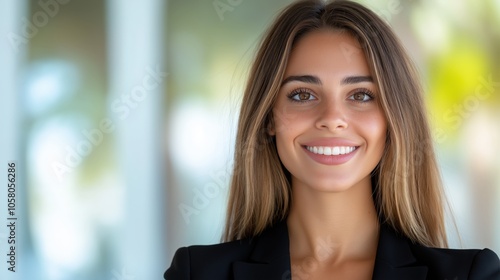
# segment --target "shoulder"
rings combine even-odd
[[[164,274],[164,278],[168,280],[172,279],[230,279],[231,266],[234,261],[243,260],[247,259],[252,249],[253,241],[249,239],[235,241],[212,245],[198,245],[179,248],[174,255],[171,266]]]
[[[183,247],[177,250],[175,254],[170,267],[164,274],[165,279],[170,280],[181,280],[194,279],[198,280],[229,279],[263,279],[263,275],[267,276],[272,275],[281,275],[285,271],[290,270],[288,246],[289,248],[289,243],[286,222],[281,221],[271,225],[259,235],[241,240],[212,245]]]
[[[500,279],[500,261],[497,255],[492,251],[488,249],[484,249],[480,250],[476,249],[454,249],[432,248],[414,244],[411,245],[414,255],[418,262],[427,266],[428,268],[429,274],[438,276],[439,275],[447,275],[451,272],[455,273],[457,276],[462,275],[467,276],[468,279]]]
[[[459,279],[489,280],[492,279],[500,280],[500,261],[497,255],[492,251],[488,249],[477,250],[477,249],[462,250],[456,249],[434,248],[415,243],[406,237],[398,233],[391,227],[384,224],[381,228],[375,268],[374,273],[374,279],[444,279],[452,280]]]

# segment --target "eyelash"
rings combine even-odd
[[[315,99],[317,99],[311,91],[307,89],[303,88],[299,88],[292,91],[287,95],[288,99],[293,102],[303,103],[312,101]],[[371,90],[364,88],[360,88],[362,89],[358,89],[350,95],[348,99],[359,103],[364,103],[373,101],[375,97],[374,98],[374,94]],[[305,93],[309,94],[315,98],[312,100],[298,100],[294,99],[294,97],[301,93]],[[365,101],[361,101],[349,98],[352,97],[356,94],[360,94],[358,93],[365,94],[371,99]]]
[[[312,92],[310,90],[302,88],[298,88],[300,89],[296,89],[289,93],[287,96],[290,101],[295,102],[301,103],[313,101],[311,100],[298,100],[294,99],[294,97],[302,93],[306,93],[311,95],[312,96],[316,99],[316,98]]]
[[[365,101],[361,101],[353,99],[349,99],[355,102],[362,103],[364,103],[369,102],[374,100],[374,93],[371,91],[365,88],[364,88],[357,90],[349,96],[349,98],[354,96],[356,94],[360,94],[358,93],[365,94],[371,99]]]

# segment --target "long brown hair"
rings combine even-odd
[[[291,4],[280,14],[264,36],[252,67],[242,101],[237,132],[233,173],[231,181],[224,240],[229,241],[258,235],[267,227],[287,216],[291,200],[291,185],[289,173],[281,164],[273,138],[267,133],[272,121],[272,109],[279,91],[290,53],[296,42],[305,34],[314,30],[328,28],[348,32],[359,41],[381,94],[380,103],[386,117],[388,126],[385,151],[379,164],[371,174],[375,191],[374,200],[379,212],[379,218],[413,241],[428,246],[447,247],[443,208],[443,192],[434,152],[417,71],[398,39],[388,25],[376,14],[358,3],[342,0],[326,3],[314,0],[306,0]]]

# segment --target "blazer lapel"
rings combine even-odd
[[[260,236],[255,238],[253,242],[255,242],[254,248],[247,262],[239,261],[233,263],[233,271],[234,279],[241,280],[268,279],[291,279],[288,230],[285,220],[278,223],[273,227],[263,232]],[[396,234],[388,225],[382,224],[380,228],[380,233],[374,270],[372,279],[377,280],[422,280],[426,279],[427,271],[427,267],[418,265],[409,245],[409,240]]]
[[[380,228],[380,232],[379,241],[373,275],[373,280],[389,280],[393,279],[418,280],[426,279],[427,271],[427,266],[418,266],[409,245],[409,240],[396,234],[388,225],[382,224]]]
[[[233,271],[234,279],[241,280],[268,279],[291,279],[289,247],[289,241],[286,220],[278,223],[273,227],[265,231],[258,237],[254,239],[255,244],[253,252],[251,254],[248,262],[233,262]]]

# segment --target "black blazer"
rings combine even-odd
[[[237,280],[291,279],[291,273],[288,232],[286,222],[281,222],[265,231],[258,237],[214,245],[184,247],[177,250],[173,259],[171,266],[164,274],[165,280],[228,280],[232,279]],[[500,261],[495,253],[489,249],[475,250],[437,249],[414,244],[408,239],[399,235],[387,225],[381,225],[373,276],[374,280],[418,280],[429,279],[450,280],[477,279],[500,280]]]

